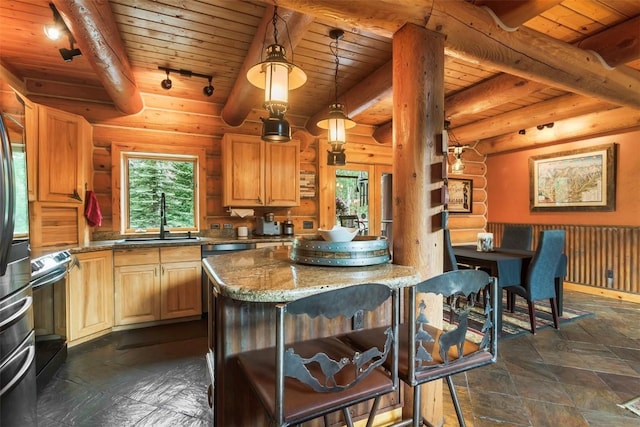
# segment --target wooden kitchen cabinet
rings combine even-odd
[[[161,248],[160,254],[162,266],[161,283],[161,306],[160,315],[161,319],[168,319],[198,315],[202,313],[202,296],[201,276],[202,272],[201,257],[201,250],[199,246],[188,246],[185,247]]]
[[[80,265],[70,270],[68,278],[67,300],[66,304],[67,310],[67,335],[70,345],[77,344],[110,332],[114,324],[113,259],[112,250],[103,250],[94,252],[82,253],[75,255]]]
[[[84,198],[85,186],[88,182],[89,177],[87,173],[89,161],[84,158],[90,153],[92,129],[89,123],[81,116],[38,105],[38,200],[44,202],[70,202],[81,203]]]
[[[86,244],[90,239],[90,229],[84,217],[84,199],[86,190],[92,186],[91,171],[92,133],[91,126],[83,117],[35,104],[26,104],[26,123],[28,136],[27,142],[32,141],[28,148],[29,174],[30,228],[31,243],[33,247]],[[37,135],[37,150],[33,150],[33,135]]]
[[[300,162],[299,142],[295,140],[285,143],[267,143],[261,140],[258,136],[233,134],[225,134],[222,141],[223,193],[223,205],[237,207],[257,207],[261,206],[280,207],[298,206],[300,202],[299,180]]]
[[[202,311],[201,291],[201,257],[200,246],[182,246],[178,247],[127,249],[114,250],[115,323],[117,326],[200,315]]]

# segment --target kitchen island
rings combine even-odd
[[[202,263],[209,280],[209,353],[207,357],[213,387],[210,401],[213,405],[216,426],[266,425],[259,402],[254,400],[250,393],[245,393],[242,378],[235,367],[227,363],[230,356],[243,351],[275,346],[275,304],[295,300],[306,296],[360,283],[379,283],[394,287],[406,287],[414,284],[420,279],[415,268],[388,263],[362,267],[326,267],[297,264],[289,259],[291,247],[277,247],[244,251],[237,253],[204,258]],[[374,327],[387,321],[372,313],[364,318],[363,327]],[[385,404],[387,408],[398,404],[398,395],[392,395]],[[295,338],[300,339],[313,338],[314,330],[305,329],[307,336]],[[333,333],[348,332],[345,330],[336,330],[336,325],[327,324]]]

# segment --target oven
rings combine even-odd
[[[58,369],[65,361],[67,356],[66,317],[66,281],[69,269],[72,264],[72,257],[68,251],[58,251],[31,260],[31,284],[33,295],[34,329],[35,333],[35,362],[37,390],[41,391]]]
[[[35,344],[32,291],[28,281],[30,276],[28,256],[14,260],[10,260],[5,275],[0,276],[0,425],[4,427],[24,427],[37,425],[36,410]]]

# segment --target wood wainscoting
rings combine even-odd
[[[568,270],[565,280],[572,283],[594,287],[601,291],[616,291],[628,293],[640,294],[640,227],[602,226],[580,226],[552,224],[520,224],[533,226],[533,239],[532,248],[536,248],[539,231],[550,229],[561,229],[566,231],[565,251],[568,257]],[[505,223],[487,223],[487,232],[493,233],[496,246],[500,245]]]

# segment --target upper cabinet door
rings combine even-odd
[[[234,207],[258,207],[262,206],[283,207],[299,206],[300,201],[299,178],[300,159],[299,141],[292,141],[285,143],[266,143],[257,136],[248,135],[226,134],[222,141],[223,175],[223,205]]]
[[[39,107],[38,115],[39,123],[39,152],[38,158],[39,162],[38,197],[40,201],[59,202],[65,202],[76,201],[81,204],[84,195],[84,185],[86,181],[84,162],[85,144],[91,137],[91,128],[84,118],[76,115],[44,107]]]
[[[265,190],[266,206],[298,206],[300,203],[300,190],[299,186],[300,166],[300,154],[299,143],[297,140],[284,143],[265,143],[266,158],[265,159]]]
[[[240,207],[245,206],[259,206],[264,205],[264,144],[258,136],[226,134],[223,138],[222,143],[223,175],[223,202],[224,206]]]

